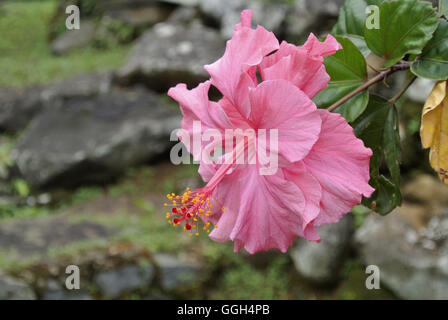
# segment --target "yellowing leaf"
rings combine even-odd
[[[438,172],[440,178],[443,182],[448,184],[448,94],[448,81],[441,81],[436,84],[424,106],[422,116],[422,120],[420,132],[423,148],[431,148],[430,153],[430,163],[434,170]]]

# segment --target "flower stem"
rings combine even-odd
[[[411,63],[406,61],[402,61],[386,70],[380,72],[379,74],[372,78],[368,80],[362,85],[339,100],[330,106],[327,110],[331,112],[350,99],[362,91],[367,89],[371,86],[385,79],[390,75],[398,71],[406,70],[410,68]],[[406,88],[401,94],[403,94]]]

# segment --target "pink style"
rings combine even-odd
[[[169,194],[167,207],[173,207],[167,214],[168,221],[175,226],[181,225],[191,234],[198,234],[200,229],[210,232],[210,238],[216,241],[233,241],[235,250],[245,249],[250,253],[275,248],[285,253],[296,237],[303,237],[310,241],[321,241],[316,227],[337,222],[356,205],[360,203],[363,195],[368,197],[375,191],[369,184],[369,162],[372,151],[356,138],[351,127],[340,115],[317,108],[311,99],[328,85],[329,77],[323,64],[323,57],[333,54],[342,47],[330,34],[322,43],[312,33],[303,46],[296,46],[285,42],[279,43],[274,34],[259,26],[255,29],[251,28],[252,12],[247,9],[241,13],[241,23],[236,25],[233,37],[227,43],[224,56],[214,63],[205,67],[211,79],[190,90],[182,83],[170,89],[168,95],[179,103],[183,114],[181,128],[193,135],[193,121],[201,121],[203,131],[209,129],[218,130],[223,138],[226,129],[252,129],[256,132],[260,129],[277,129],[278,135],[278,158],[278,169],[274,175],[260,175],[259,168],[264,166],[262,159],[257,159],[256,164],[238,164],[238,160],[253,141],[235,144],[233,149],[227,156],[234,160],[221,164],[200,162],[199,173],[207,184],[204,188],[188,190],[182,195]],[[217,88],[223,96],[218,102],[209,101],[208,92],[211,85]],[[194,150],[188,149],[195,157]]]

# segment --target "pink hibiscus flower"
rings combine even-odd
[[[249,253],[275,248],[285,252],[297,236],[313,241],[321,240],[315,227],[336,222],[362,200],[363,195],[368,197],[375,191],[369,184],[369,161],[373,151],[364,146],[363,142],[355,137],[352,129],[341,115],[318,109],[311,100],[315,94],[327,87],[329,79],[323,64],[323,57],[334,53],[342,47],[330,34],[323,43],[312,34],[301,48],[283,41],[280,45],[274,34],[259,26],[255,29],[251,29],[252,11],[246,10],[241,13],[241,23],[235,26],[235,34],[227,43],[224,56],[214,63],[204,67],[212,78],[189,91],[184,83],[170,89],[168,95],[179,103],[184,117],[180,126],[188,133],[194,133],[193,123],[200,120],[202,133],[208,129],[218,130],[224,137],[226,129],[278,129],[278,149],[271,148],[270,152],[278,152],[279,160],[278,168],[274,174],[262,175],[259,169],[265,165],[261,160],[253,164],[237,164],[237,160],[251,144],[261,148],[250,139],[241,144],[233,144],[233,149],[222,164],[200,160],[199,173],[207,183],[205,187],[195,190],[188,189],[183,195],[167,194],[172,210],[166,214],[168,221],[176,226],[182,224],[188,232],[197,234],[201,228],[209,232],[211,225],[215,226],[209,236],[216,241],[234,241],[235,252],[244,247]],[[211,85],[217,88],[223,96],[218,102],[209,101],[208,92]],[[199,158],[198,152],[187,147],[195,158]],[[198,226],[202,220],[204,227]]]

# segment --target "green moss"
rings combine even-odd
[[[79,255],[81,252],[94,249],[100,249],[109,247],[109,241],[106,239],[90,239],[88,240],[80,241],[76,242],[60,247],[52,247],[48,248],[47,254],[49,258],[55,258],[63,256],[66,257],[71,257]]]
[[[99,187],[93,186],[88,186],[90,187],[85,187],[79,188],[67,202],[73,205],[79,204],[96,198],[103,194],[103,190]]]
[[[381,289],[376,290],[374,289],[370,290],[365,287],[365,282],[368,275],[365,272],[365,268],[358,259],[348,259],[345,264],[343,271],[344,275],[344,279],[334,291],[324,296],[325,299],[359,300],[359,299],[366,300],[377,300],[396,299],[390,291],[385,288],[381,287]]]
[[[288,260],[284,257],[279,257],[271,262],[265,270],[259,270],[255,268],[250,264],[241,258],[235,267],[225,272],[224,276],[220,279],[220,283],[218,284],[219,290],[214,291],[211,296],[212,299],[233,299],[237,300],[250,299],[286,299],[290,298],[289,280],[287,276]]]
[[[0,222],[4,222],[8,220],[12,220],[32,218],[44,216],[51,214],[52,210],[48,208],[44,207],[32,206],[26,206],[20,207],[15,205],[11,205],[7,204],[8,205],[0,205]]]
[[[8,174],[9,168],[13,165],[13,161],[11,155],[14,148],[15,139],[16,138],[5,135],[0,135],[0,178],[5,178]]]
[[[172,229],[163,217],[163,213],[154,211],[152,204],[149,202],[144,205],[152,209],[142,214],[134,214],[127,212],[103,213],[91,213],[85,212],[69,217],[71,222],[87,221],[115,228],[120,231],[111,239],[111,243],[116,242],[129,242],[143,247],[153,252],[158,252],[162,251],[169,252],[176,252],[179,247],[179,236],[185,241],[190,239],[185,239],[185,234],[181,234]]]
[[[17,272],[26,268],[34,264],[38,260],[38,256],[34,256],[24,257],[19,255],[19,253],[13,250],[0,250],[0,270],[5,272],[12,271]]]
[[[63,56],[57,57],[52,55],[48,38],[50,20],[57,6],[58,0],[48,0],[44,1],[28,1],[24,2],[8,1],[0,5],[0,50],[1,54],[0,65],[2,72],[0,79],[0,86],[8,86],[21,87],[31,85],[43,84],[78,74],[96,70],[113,68],[121,65],[129,50],[129,46],[118,46],[110,47],[106,50],[102,50],[91,47],[84,48]]]

